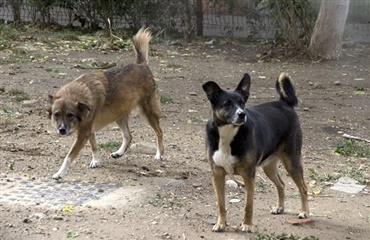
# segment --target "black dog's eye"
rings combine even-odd
[[[226,100],[223,104],[224,107],[229,107],[231,105],[231,101],[230,100]]]
[[[238,103],[239,105],[244,106],[245,104],[246,103],[242,100],[239,100]]]
[[[72,119],[76,116],[72,113],[68,113],[67,116],[67,118]]]

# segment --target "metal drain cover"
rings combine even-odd
[[[52,179],[41,179],[19,178],[14,178],[0,177],[0,203],[4,203],[19,204],[29,206],[38,206],[51,209],[57,209],[67,205],[79,206],[91,200],[100,198],[105,195],[122,187],[124,185],[117,183],[101,183],[81,181],[57,182]]]

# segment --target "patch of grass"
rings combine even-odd
[[[21,89],[15,88],[11,88],[13,89],[9,90],[9,94],[12,96],[14,96],[17,102],[20,102],[25,100],[29,100],[30,98],[29,94],[23,90]]]
[[[176,198],[177,197],[173,195],[169,195],[169,197],[163,196],[159,193],[157,193],[156,196],[151,199],[150,199],[148,203],[156,207],[169,208],[180,207],[184,206],[184,205],[183,201],[180,200]]]
[[[16,124],[15,123],[14,119],[18,116],[19,116],[19,112],[14,112],[10,110],[3,108],[5,109],[0,110],[0,127],[6,127],[12,125]]]
[[[183,68],[183,66],[178,64],[173,63],[169,63],[165,66],[168,68],[174,69],[177,70],[182,70]]]
[[[163,103],[173,103],[173,100],[171,96],[167,95],[161,95],[160,98],[160,102]]]
[[[1,38],[6,40],[11,41],[18,40],[20,38],[21,34],[21,32],[11,24],[8,25],[0,24],[0,28]]]
[[[44,69],[46,70],[44,71],[49,72],[58,73],[59,71],[59,69],[57,68],[49,67]]]
[[[202,119],[199,117],[192,117],[192,118],[187,120],[186,123],[189,124],[194,124],[202,122]]]
[[[280,234],[276,235],[275,233],[268,234],[256,233],[256,236],[252,239],[255,240],[319,240],[319,238],[314,236],[301,237],[299,236],[293,235],[289,235],[285,233]]]
[[[348,166],[345,168],[341,168],[341,170],[339,172],[340,176],[343,176],[352,178],[356,180],[362,184],[366,184],[367,182],[364,173],[365,172],[360,170],[356,167],[352,166]]]
[[[11,47],[11,41],[2,39],[1,41],[0,39],[0,50],[3,50],[7,49]]]
[[[331,182],[337,180],[340,176],[340,174],[334,174],[336,175],[330,174],[325,174],[327,173],[322,174],[318,173],[314,168],[308,168],[309,176],[312,179],[322,182]]]
[[[72,31],[64,30],[65,31],[61,31],[56,34],[56,37],[61,40],[68,41],[80,41],[79,36],[82,33],[80,33],[76,31]]]
[[[334,152],[345,156],[359,157],[363,158],[370,157],[370,146],[368,145],[362,144],[354,140],[350,139],[345,139],[345,140],[339,143],[335,149]]]
[[[110,151],[116,150],[121,146],[121,142],[119,141],[115,141],[111,140],[113,141],[109,141],[105,143],[102,143],[98,144],[99,148],[104,149]]]
[[[261,192],[267,191],[265,190],[267,189],[269,185],[263,181],[256,181],[256,185],[255,188],[256,186],[256,191]]]

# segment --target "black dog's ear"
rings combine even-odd
[[[86,110],[91,111],[90,107],[86,104],[81,102],[78,102],[77,105],[80,111]]]
[[[218,84],[212,81],[208,81],[210,82],[205,83],[202,87],[211,103],[213,104],[218,97],[222,92],[223,91],[218,85]]]
[[[243,98],[244,96],[245,100],[247,100],[250,94],[249,91],[250,91],[251,79],[249,74],[247,73],[245,73],[242,79],[235,90],[236,91],[242,94]]]

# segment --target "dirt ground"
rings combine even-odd
[[[110,150],[102,147],[101,154],[105,162],[102,167],[90,170],[87,166],[91,159],[88,145],[79,156],[63,181],[77,180],[97,182],[121,183],[133,192],[126,197],[125,204],[99,207],[74,206],[74,211],[70,212],[0,202],[0,239],[65,239],[69,231],[78,232],[76,239],[256,239],[262,235],[268,236],[285,234],[303,237],[315,236],[320,239],[369,239],[370,233],[370,158],[357,158],[334,154],[334,148],[343,140],[342,133],[369,139],[370,132],[370,44],[346,44],[341,60],[315,62],[298,56],[282,57],[281,51],[257,62],[269,49],[267,45],[219,40],[209,46],[203,40],[187,46],[165,42],[151,44],[149,64],[155,76],[163,100],[162,107],[163,115],[161,122],[165,138],[165,158],[161,161],[154,160],[154,155],[138,151],[130,151],[120,159],[109,158]],[[201,87],[206,81],[213,80],[230,89],[235,88],[245,71],[252,75],[251,97],[247,104],[249,106],[277,99],[274,87],[277,76],[282,71],[288,72],[294,81],[300,103],[296,110],[300,118],[304,136],[303,157],[306,181],[309,185],[311,218],[314,223],[294,226],[287,222],[297,217],[300,206],[297,188],[282,168],[281,172],[286,184],[286,213],[281,215],[270,215],[269,210],[275,203],[276,191],[261,171],[258,172],[254,211],[254,233],[241,233],[238,229],[242,216],[245,203],[243,190],[227,187],[227,201],[240,198],[240,202],[228,203],[228,227],[224,233],[213,233],[211,229],[216,220],[216,202],[211,182],[211,172],[205,157],[204,140],[206,120],[209,116],[210,106]],[[28,54],[25,62],[4,63],[4,59],[10,59],[13,53],[7,50],[1,51],[0,104],[1,117],[0,134],[0,157],[1,179],[20,177],[32,179],[50,178],[57,171],[75,136],[58,137],[43,110],[48,95],[81,74],[97,70],[83,69],[76,66],[88,66],[93,62],[113,62],[123,56],[120,62],[129,63],[135,61],[132,49],[111,50],[77,49],[67,42],[50,45],[34,40],[18,43]],[[145,120],[136,111],[129,122],[134,143],[155,143],[154,133]],[[345,176],[346,172],[350,176],[360,176],[367,187],[357,195],[331,190],[330,186],[335,182],[335,176]],[[121,140],[120,131],[112,124],[97,134],[98,144]],[[29,96],[29,100],[17,101],[13,89],[23,89]],[[34,217],[36,213],[42,213],[44,217],[38,219]]]

